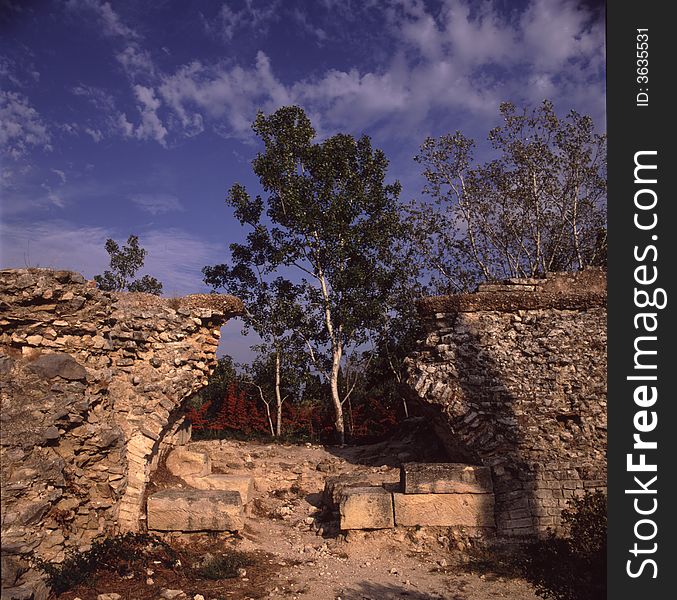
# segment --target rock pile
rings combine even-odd
[[[42,269],[0,270],[0,389],[2,429],[1,454],[2,496],[3,588],[21,587],[26,580],[22,557],[33,554],[48,560],[62,560],[67,549],[86,549],[95,536],[139,528],[146,482],[161,453],[182,438],[182,402],[207,383],[207,378],[215,364],[220,326],[229,318],[242,312],[242,302],[230,296],[209,296],[209,308],[201,308],[201,296],[167,300],[145,294],[103,293],[77,273]]]

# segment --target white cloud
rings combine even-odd
[[[67,0],[65,5],[68,10],[86,15],[93,15],[96,20],[96,25],[101,28],[102,33],[109,37],[119,37],[131,39],[137,38],[138,34],[134,30],[123,23],[118,14],[114,11],[109,2],[101,2],[98,0]]]
[[[130,78],[134,78],[140,76],[154,77],[156,73],[156,68],[151,55],[149,51],[140,47],[137,43],[131,43],[116,55],[116,58]]]
[[[85,133],[90,136],[95,143],[98,143],[103,140],[104,134],[98,129],[94,129],[89,127],[85,127],[84,130]]]
[[[133,130],[132,135],[136,138],[141,140],[148,139],[154,140],[164,146],[166,145],[165,139],[168,133],[157,112],[160,107],[160,101],[156,98],[154,89],[140,85],[135,85],[134,90],[136,98],[139,103],[138,109],[141,117],[141,122]],[[121,122],[125,130],[129,131],[126,117]]]
[[[157,193],[145,193],[141,194],[133,194],[130,198],[135,205],[142,210],[153,215],[157,215],[177,211],[183,211],[184,209],[181,203],[177,197],[171,194]]]
[[[219,37],[226,41],[230,41],[241,30],[249,30],[261,34],[266,32],[270,23],[278,17],[279,1],[267,2],[263,1],[245,0],[244,6],[239,10],[234,10],[227,1],[222,4],[215,18],[209,20],[203,16],[203,22],[207,33],[213,36]]]
[[[84,84],[80,84],[72,88],[72,93],[77,96],[86,98],[95,108],[105,113],[115,110],[115,100],[112,94],[101,88]]]
[[[51,151],[51,136],[47,126],[35,108],[31,106],[27,98],[21,94],[9,91],[0,90],[0,146],[9,157],[17,159],[23,156],[32,148],[37,148],[47,151]]]
[[[598,120],[604,115],[603,88],[604,50],[603,24],[573,0],[532,0],[518,9],[497,1],[443,0],[435,9],[421,0],[392,0],[380,5],[369,3],[354,10],[380,11],[391,47],[388,60],[373,68],[333,68],[303,79],[283,83],[268,55],[259,50],[253,65],[192,60],[168,72],[161,71],[137,34],[122,22],[109,5],[95,0],[70,0],[76,5],[95,11],[107,24],[108,33],[122,38],[124,45],[115,54],[130,81],[130,89],[139,115],[137,119],[110,106],[102,119],[106,124],[84,130],[95,138],[111,134],[168,145],[170,140],[197,135],[208,128],[224,136],[252,140],[251,123],[258,109],[270,112],[283,105],[295,103],[304,106],[320,133],[344,130],[359,132],[369,129],[385,137],[404,138],[431,126],[431,118],[459,111],[484,119],[496,117],[499,102],[510,99],[518,103],[536,103],[547,97],[560,106],[574,106]],[[276,2],[268,5],[249,0],[238,10],[223,2],[216,17],[204,25],[229,40],[240,30],[263,30],[283,13],[322,42],[327,33],[298,8],[284,12]],[[103,108],[105,99],[89,88],[88,97]]]
[[[203,115],[213,120],[226,120],[228,127],[228,134],[244,138],[249,137],[251,123],[258,107],[268,110],[293,102],[293,98],[288,89],[273,74],[268,57],[262,52],[258,52],[254,68],[214,66],[206,66],[199,62],[195,61],[181,68],[173,75],[165,77],[158,91],[166,103],[176,114],[182,124],[189,128],[202,127]]]
[[[65,172],[62,170],[51,168],[50,171],[56,175],[59,179],[61,183],[62,184],[66,183],[67,179]]]

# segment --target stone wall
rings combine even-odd
[[[502,284],[484,284],[476,293],[423,299],[418,307],[427,333],[416,352],[408,360],[408,384],[415,398],[423,401],[453,459],[492,467],[494,483],[497,529],[503,535],[530,535],[558,525],[560,512],[574,495],[606,486],[606,278],[602,271],[590,270],[575,274],[550,274],[546,280],[510,280]]]
[[[77,273],[42,269],[0,271],[0,365],[3,587],[18,586],[20,557],[33,554],[49,560],[61,560],[68,548],[84,549],[99,535],[143,528],[145,486],[162,450],[169,448],[184,435],[181,402],[207,384],[207,378],[215,366],[221,326],[228,318],[242,313],[242,302],[228,295],[198,295],[169,300],[142,293],[105,293]]]

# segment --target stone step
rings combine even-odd
[[[171,451],[168,455],[165,463],[168,470],[174,475],[183,478],[186,476],[205,476],[211,474],[211,461],[209,455],[205,452],[198,452],[179,447]]]
[[[493,492],[491,472],[488,467],[470,465],[461,463],[404,463],[401,467],[400,479],[401,491],[407,494],[432,494],[469,493],[484,494]]]
[[[379,487],[388,484],[389,486],[393,485],[397,488],[400,485],[394,480],[392,475],[388,473],[367,473],[349,473],[327,477],[325,481],[322,500],[324,504],[333,511],[338,510],[341,497],[346,489],[361,487]]]
[[[166,489],[149,496],[147,503],[147,518],[149,530],[170,531],[241,531],[244,526],[244,518],[243,505],[239,492],[233,491],[182,489]]]
[[[215,474],[211,474],[203,477],[195,476],[186,476],[183,478],[186,483],[194,488],[202,490],[211,490],[232,491],[239,492],[243,504],[247,504],[253,496],[254,492],[254,481],[252,477],[247,475]]]
[[[450,527],[457,526],[480,527],[495,527],[494,510],[494,494],[411,494],[393,493],[393,500],[395,525],[408,527],[417,526],[431,526]]]
[[[381,529],[394,527],[394,521],[392,495],[382,487],[355,487],[343,489],[339,503],[340,525],[341,530],[358,529]]]

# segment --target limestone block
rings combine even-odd
[[[242,475],[216,474],[211,474],[203,477],[193,476],[188,476],[184,477],[184,481],[189,485],[194,488],[202,490],[211,490],[234,491],[239,492],[243,504],[247,504],[253,496],[254,492],[254,484],[252,476]]]
[[[447,527],[458,526],[481,527],[495,527],[493,494],[410,494],[394,493],[393,498],[395,521],[396,526],[436,526]]]
[[[239,493],[231,491],[171,489],[166,489],[149,496],[147,503],[147,514],[148,526],[149,530],[172,531],[241,531],[244,525],[244,518],[242,502]]]
[[[211,474],[211,462],[208,453],[191,451],[181,447],[171,451],[166,460],[166,467],[172,474],[179,477],[192,476],[202,477]]]
[[[339,502],[340,526],[341,530],[354,529],[377,529],[394,527],[394,519],[391,493],[380,487],[358,487],[344,489]]]
[[[322,499],[324,504],[333,510],[338,510],[341,497],[346,489],[352,488],[391,485],[396,489],[398,484],[393,481],[393,476],[388,473],[367,473],[347,474],[327,477],[325,481],[325,485]]]
[[[491,473],[488,467],[477,466],[460,463],[406,463],[401,466],[401,481],[402,491],[406,494],[423,494],[472,493],[489,493],[493,492]]]

